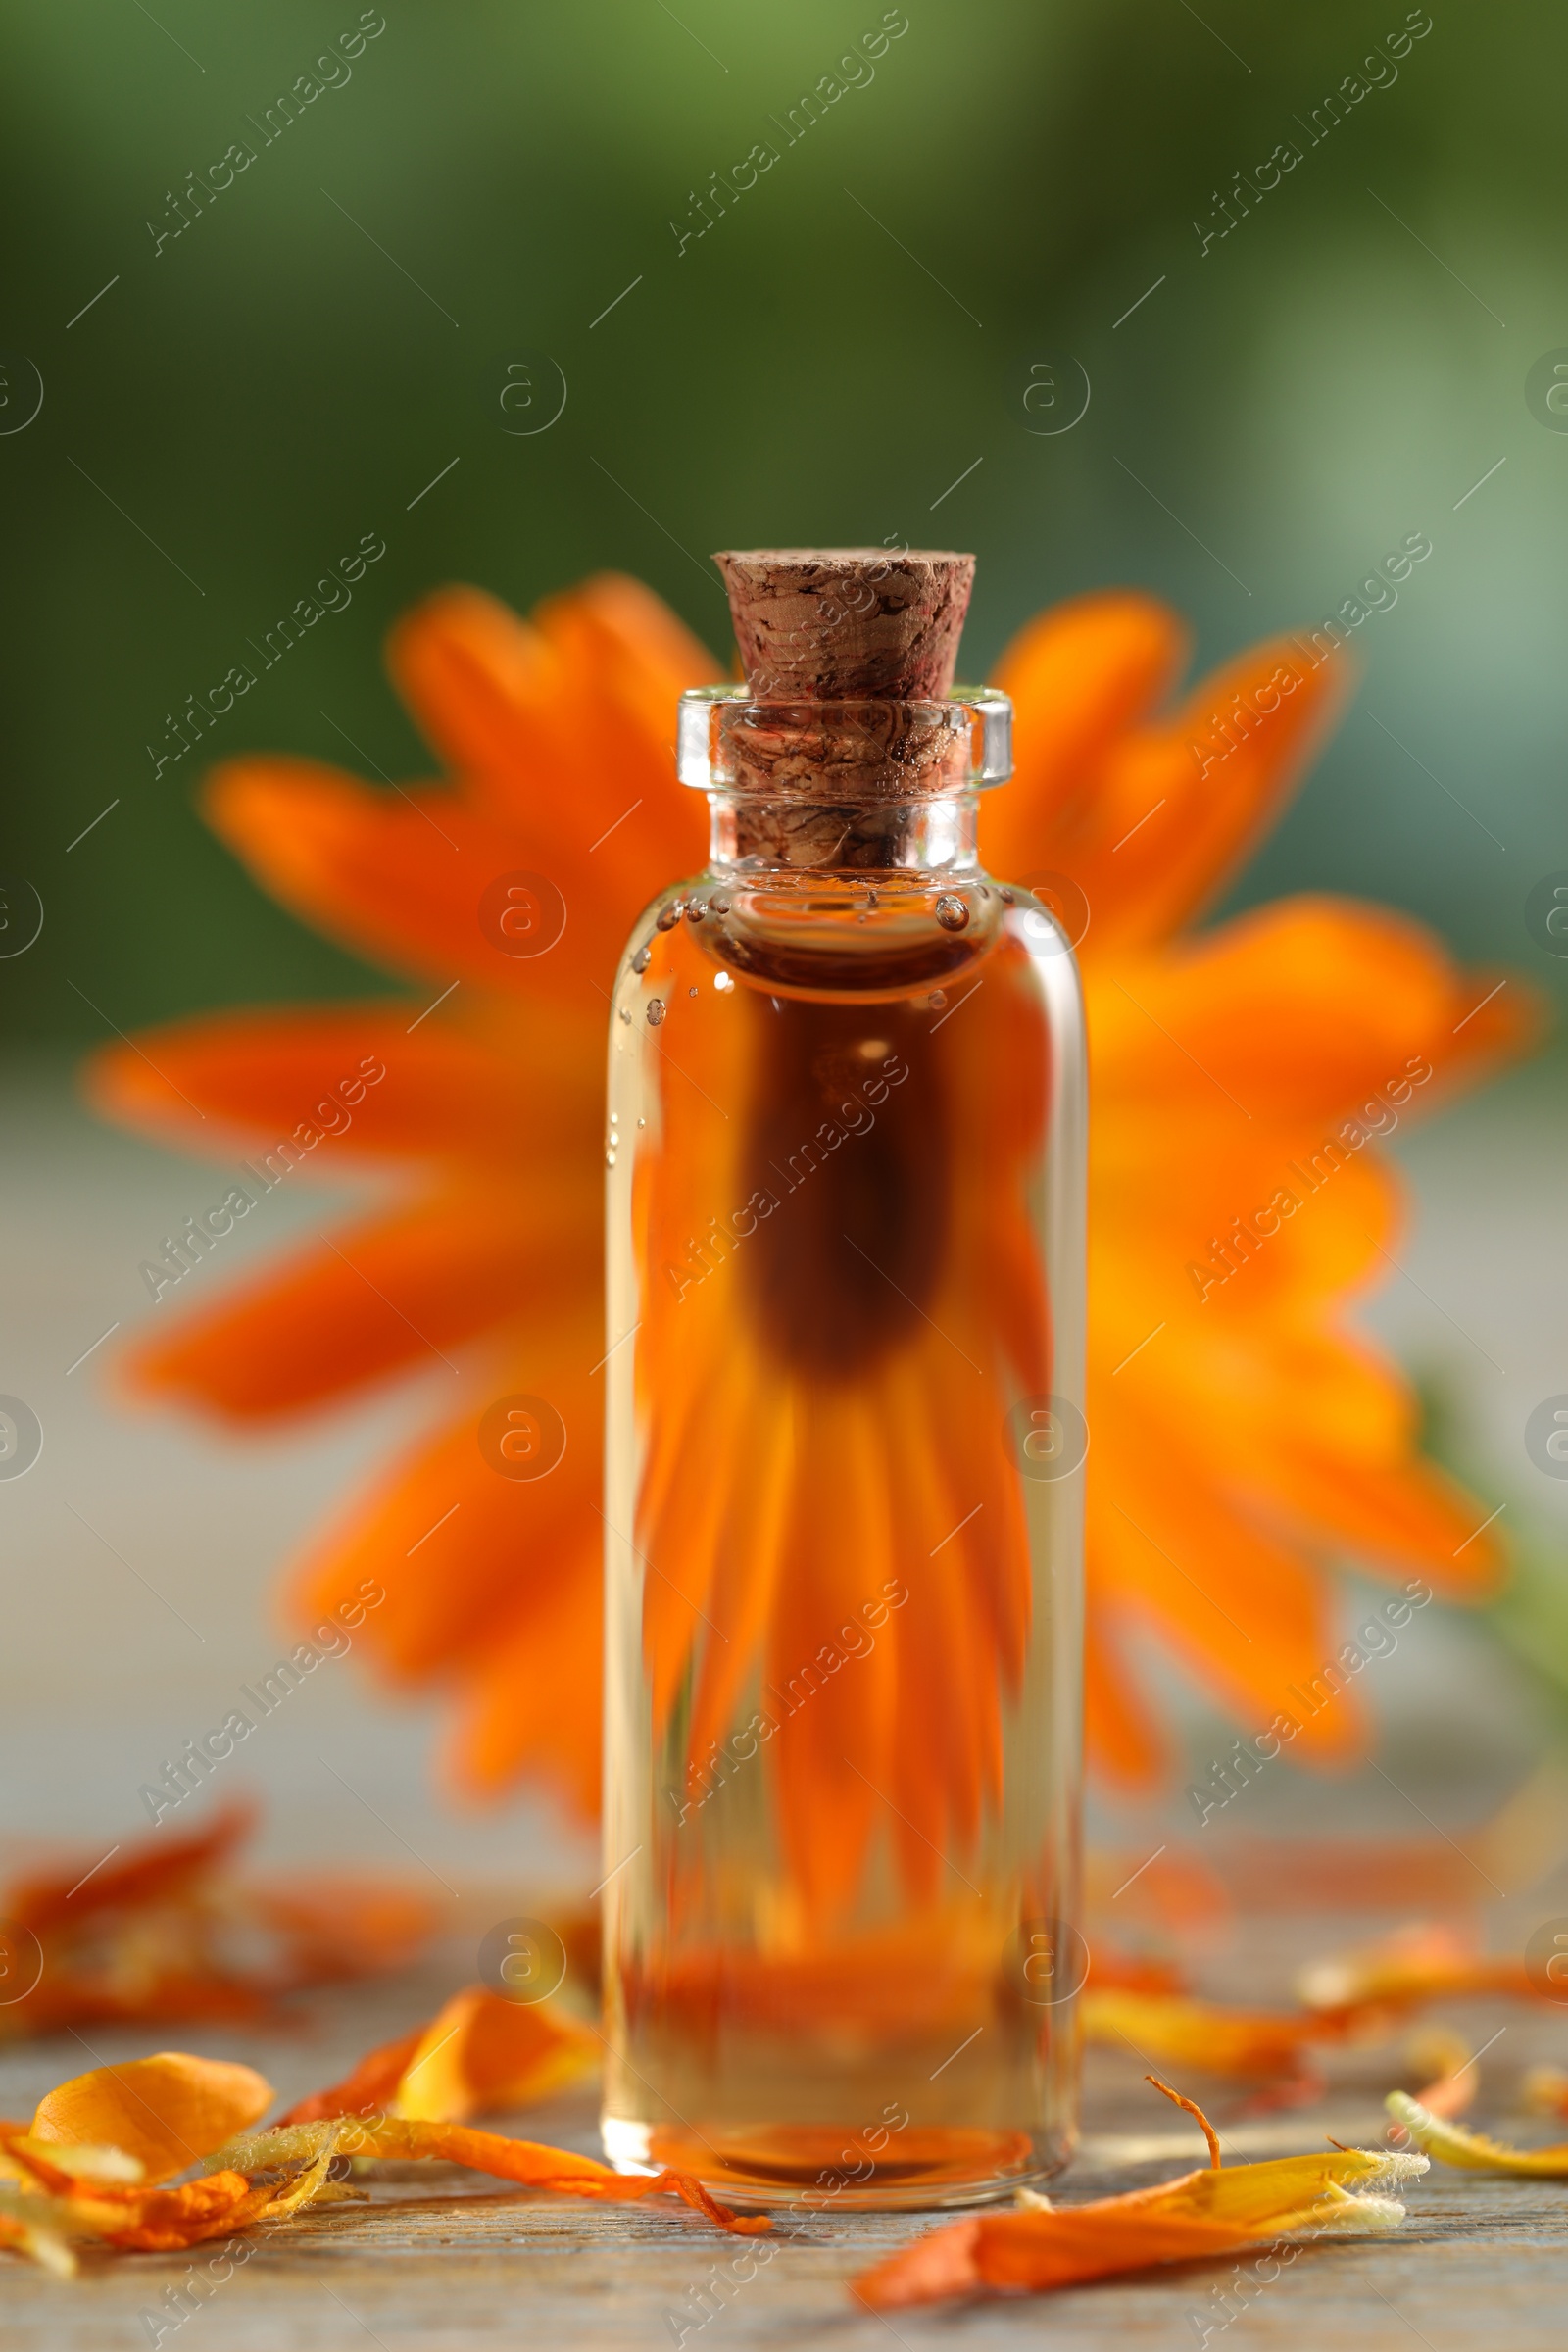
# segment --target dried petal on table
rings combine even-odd
[[[773,2227],[766,2216],[742,2217],[716,2201],[693,2176],[669,2169],[651,2176],[619,2176],[596,2159],[542,2144],[452,2124],[377,2115],[367,2119],[348,2117],[283,2127],[235,2140],[209,2157],[209,2164],[251,2173],[317,2159],[323,2148],[358,2158],[436,2161],[466,2167],[531,2187],[603,2201],[633,2201],[667,2192],[676,2195],[716,2225],[738,2235],[761,2234]]]
[[[177,2052],[167,2052],[115,2067],[101,2067],[57,2086],[38,2104],[29,2132],[36,2142],[117,2147],[140,2162],[146,2181],[158,2182],[195,2164],[265,2112],[274,2096],[270,2085],[250,2067]]]
[[[158,2183],[210,2154],[217,2141],[253,2119],[271,2101],[270,2087],[249,2068],[182,2053],[168,2053],[73,2079],[41,2100],[30,2126],[0,2129],[0,2242],[62,2277],[75,2271],[74,2241],[90,2238],[124,2251],[175,2251],[289,2213],[316,2196],[343,2194],[327,2182],[332,2150],[305,2159],[291,2178],[258,2183],[229,2169],[211,2165],[205,2178],[170,2187]]]
[[[0,2007],[0,2040],[96,2022],[247,2021],[268,2015],[284,1992],[399,1964],[426,1939],[435,1916],[427,1898],[397,1886],[336,1873],[328,1889],[294,1881],[285,1888],[250,1886],[231,1875],[233,1855],[253,1827],[253,1808],[240,1802],[219,1809],[200,1827],[180,1836],[168,1826],[138,1844],[98,1855],[77,1852],[57,1868],[22,1876],[0,1894],[0,1914],[37,1939],[43,1966],[31,1990]]]
[[[1544,2064],[1531,2068],[1525,2076],[1522,2087],[1522,2103],[1531,2112],[1554,2114],[1568,2114],[1568,2073],[1557,2067]]]
[[[126,2251],[172,2251],[265,2222],[277,2223],[311,2202],[349,2194],[328,2180],[336,2156],[429,2160],[461,2165],[529,2186],[607,2201],[673,2193],[718,2227],[749,2236],[771,2229],[766,2217],[737,2217],[683,2172],[623,2179],[593,2158],[416,2115],[340,2115],[253,2134],[246,2132],[271,2100],[270,2086],[250,2068],[181,2053],[167,2053],[75,2078],[45,2096],[29,2126],[0,2132],[0,2242],[68,2277],[75,2267],[72,2241],[85,2236]],[[587,2031],[570,2021],[544,2019],[475,1988],[451,2003],[442,2018],[398,2045],[398,2094],[415,2082],[421,2049],[437,2059],[449,2042],[460,2044],[458,2058],[429,2087],[448,2100],[509,2094],[582,2056]],[[385,2049],[361,2064],[360,2082],[388,2069]],[[169,2188],[158,2183],[198,2163],[203,2177]]]
[[[1437,2023],[1412,2033],[1406,2047],[1406,2061],[1422,2086],[1415,2093],[1416,2101],[1431,2114],[1447,2120],[1461,2113],[1473,2102],[1480,2084],[1480,2069],[1474,2062],[1474,2046],[1469,2038],[1450,2028]]]
[[[1110,1988],[1086,1991],[1079,2005],[1085,2040],[1130,2050],[1139,2057],[1241,2079],[1295,2077],[1306,2071],[1310,2044],[1339,2035],[1340,2028],[1313,2015],[1242,2010],[1183,1997]]]
[[[263,1880],[247,1884],[243,1893],[249,1905],[283,1939],[297,1984],[328,1983],[397,1968],[416,1955],[428,1940],[436,1919],[435,1904],[424,1894],[392,1879],[380,1880],[336,1871],[318,1880],[295,1874],[284,1885]]]
[[[1438,2116],[1403,2092],[1394,2090],[1385,2100],[1389,2111],[1418,2147],[1432,2157],[1457,2169],[1530,2177],[1568,2179],[1568,2144],[1559,2143],[1533,2150],[1520,2149]]]
[[[1521,1958],[1482,1954],[1473,1938],[1445,1924],[1413,1924],[1378,1943],[1350,1953],[1314,1962],[1301,1972],[1295,1987],[1306,2007],[1325,2013],[1369,2007],[1409,2008],[1436,1997],[1486,1994],[1531,1995],[1534,1991]]]
[[[279,2120],[279,2128],[299,2126],[342,2116],[376,2116],[391,2109],[408,2067],[428,2031],[417,2026],[406,2034],[366,2053],[344,2079],[293,2104]]]
[[[116,2146],[58,2142],[34,2137],[27,2124],[0,2122],[0,2180],[24,2180],[41,2176],[44,2170],[73,2181],[100,2182],[120,2185],[139,2183],[145,2179],[142,2161]]]
[[[1264,2163],[1192,2172],[1162,2185],[1068,2207],[1054,2206],[974,2217],[937,2230],[855,2278],[851,2292],[874,2310],[990,2292],[1044,2291],[1175,2262],[1227,2255],[1258,2242],[1387,2231],[1404,2219],[1404,2206],[1380,2191],[1426,2172],[1424,2156],[1339,2149]]]
[[[1132,1918],[1160,1932],[1186,1940],[1206,1938],[1225,1929],[1235,1917],[1236,1903],[1219,1868],[1189,1841],[1168,1846],[1151,1858],[1145,1851],[1094,1845],[1084,1853],[1084,1899],[1092,1920]],[[1097,1951],[1101,1937],[1093,1937]]]
[[[1180,1966],[1172,1960],[1122,1949],[1097,1935],[1090,1948],[1090,1963],[1085,1984],[1088,1990],[1123,1990],[1149,1994],[1175,1994],[1186,1990],[1186,1981]]]
[[[554,2001],[522,2003],[471,1985],[453,1997],[428,2024],[368,2054],[344,2081],[298,2103],[280,2120],[292,2124],[342,2115],[385,2114],[440,2122],[462,2122],[477,2112],[513,2110],[542,2100],[596,2067],[604,2047],[598,2034]]]

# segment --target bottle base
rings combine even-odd
[[[1051,2179],[1063,2168],[1072,2150],[1067,2136],[976,2128],[909,2126],[891,2136],[880,2157],[866,2152],[861,2133],[834,2126],[798,2124],[715,2125],[705,2132],[606,2115],[601,2122],[605,2157],[618,2173],[647,2174],[666,2168],[693,2173],[715,2197],[744,2209],[788,2208],[823,2211],[956,2208],[996,2201]]]

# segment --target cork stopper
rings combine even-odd
[[[735,635],[751,692],[758,701],[940,703],[950,695],[975,568],[973,556],[948,552],[860,548],[729,551],[714,555],[728,593]]]

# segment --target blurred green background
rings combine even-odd
[[[1568,971],[1526,928],[1530,886],[1567,860],[1560,795],[1568,439],[1526,404],[1531,367],[1568,340],[1559,135],[1568,27],[1559,10],[1435,9],[1401,59],[1362,68],[1407,22],[1395,0],[1286,11],[1258,0],[907,1],[906,28],[789,145],[790,110],[884,21],[875,4],[580,0],[571,9],[385,0],[384,27],[269,140],[267,110],[362,20],[353,2],[257,10],[226,0],[63,0],[29,11],[8,6],[6,420],[45,394],[35,419],[0,435],[8,538],[8,787],[0,872],[31,881],[47,911],[38,946],[0,967],[0,1016],[11,1039],[84,1040],[209,1003],[364,988],[366,975],[260,898],[192,813],[202,751],[153,775],[169,713],[211,686],[367,531],[388,553],[211,734],[211,756],[276,747],[411,775],[427,763],[380,675],[378,642],[396,610],[444,578],[471,578],[521,606],[604,564],[639,572],[726,655],[723,604],[705,555],[719,544],[906,539],[978,550],[979,581],[964,667],[982,675],[1016,625],[1047,601],[1106,581],[1146,584],[1189,612],[1205,662],[1274,628],[1318,622],[1409,532],[1428,534],[1433,556],[1355,633],[1366,678],[1344,731],[1246,879],[1243,897],[1316,885],[1383,896],[1428,916],[1467,953],[1508,958],[1550,986]],[[547,432],[505,431],[505,366],[548,353],[569,395]],[[779,160],[699,238],[694,199],[762,140]],[[1051,365],[1064,403],[1076,361],[1093,386],[1083,420],[1053,436],[1023,395]],[[240,139],[256,159],[176,236],[174,200]],[[1245,217],[1228,191],[1286,140],[1301,159]],[[1324,100],[1379,74],[1330,131]]]

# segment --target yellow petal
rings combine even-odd
[[[7,2163],[7,2158],[25,2160],[36,2155],[56,2171],[86,2181],[127,2184],[140,2182],[146,2178],[141,2160],[115,2145],[71,2144],[20,2132],[7,2138],[0,2148],[0,2177],[22,2177],[22,2167]]]
[[[99,2068],[60,2084],[40,2102],[32,2121],[31,2135],[40,2142],[114,2146],[139,2161],[147,2182],[161,2181],[194,2164],[261,2115],[272,2100],[272,2088],[256,2071],[242,2065],[171,2051],[119,2066]]]
[[[205,2174],[229,2170],[250,2176],[261,2172],[273,2173],[292,2166],[313,2167],[324,2152],[328,2157],[335,2152],[347,2119],[333,2118],[280,2126],[256,2133],[242,2133],[208,2154],[201,2167]]]
[[[77,2268],[75,2258],[63,2233],[40,2223],[32,2209],[42,2201],[29,2199],[25,2210],[19,2210],[4,2198],[0,2198],[0,2246],[9,2247],[60,2278],[74,2278]]]
[[[1418,2148],[1455,2168],[1541,2178],[1568,2178],[1568,2144],[1561,2143],[1534,2150],[1521,2150],[1439,2117],[1403,2092],[1394,2091],[1385,2100],[1390,2113],[1403,2126]]]
[[[1086,2040],[1133,2050],[1141,2056],[1228,2076],[1264,2077],[1298,2074],[1308,2044],[1326,2034],[1316,2017],[1234,2009],[1182,1996],[1109,1987],[1086,1991],[1079,2006]]]
[[[1192,2211],[1217,2219],[1285,2231],[1309,2226],[1362,2231],[1391,2226],[1390,2200],[1372,2192],[1419,2177],[1429,2169],[1425,2157],[1379,2150],[1343,2149],[1194,2174],[1188,2198]],[[1403,2218],[1396,2208],[1391,2219]]]

